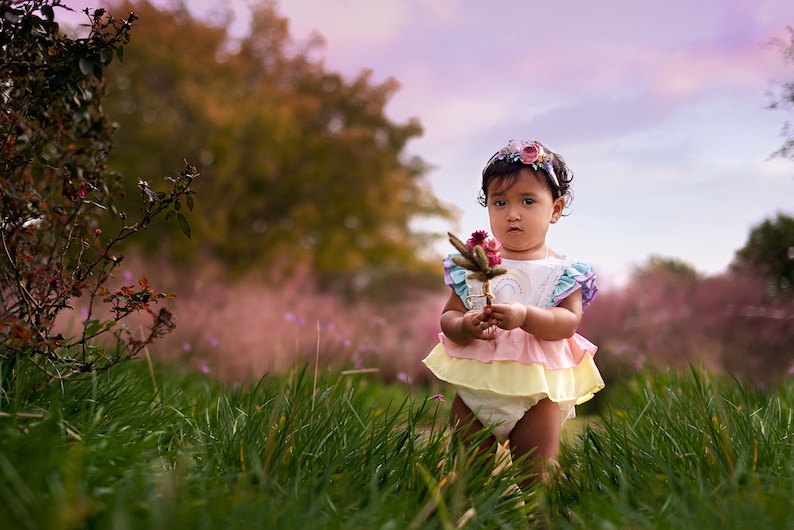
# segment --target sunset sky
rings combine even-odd
[[[462,235],[487,226],[487,212],[475,202],[482,165],[509,139],[536,139],[563,155],[574,172],[574,198],[569,215],[550,229],[549,245],[557,251],[593,264],[605,282],[618,282],[651,255],[681,259],[707,275],[724,271],[755,225],[779,212],[794,216],[794,161],[769,157],[784,143],[780,132],[786,120],[794,122],[794,110],[767,110],[782,81],[794,82],[794,64],[785,62],[780,50],[768,44],[773,39],[791,40],[787,26],[794,26],[794,2],[788,0],[673,0],[665,2],[626,0],[320,0],[280,0],[278,11],[289,20],[293,39],[303,42],[313,31],[325,37],[326,47],[315,57],[329,68],[350,78],[369,68],[376,83],[395,77],[401,86],[387,107],[389,117],[400,124],[415,116],[424,127],[424,135],[408,145],[409,154],[420,156],[434,168],[428,175],[434,194],[461,209],[460,223],[424,225],[438,232],[453,231]],[[245,32],[248,0],[185,0],[196,15],[214,21],[225,6],[235,10],[231,33]],[[71,7],[95,7],[100,1],[66,0]],[[439,244],[439,254],[452,249],[446,244]]]

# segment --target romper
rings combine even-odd
[[[497,329],[495,340],[475,340],[466,345],[458,345],[439,332],[439,342],[422,362],[436,377],[452,385],[460,397],[484,425],[491,426],[498,440],[503,442],[528,409],[542,399],[547,398],[561,406],[562,421],[574,416],[574,406],[590,400],[605,384],[593,360],[597,347],[577,333],[571,338],[549,341],[538,338],[518,328],[511,330]],[[539,307],[553,307],[578,289],[582,289],[582,304],[585,309],[596,297],[598,292],[593,269],[588,265],[557,254],[540,260],[519,260],[503,259],[501,264],[508,272],[490,280],[495,303],[514,301]],[[481,309],[484,305],[481,281],[466,279],[467,271],[452,262],[452,255],[445,258],[445,282],[451,286],[469,309]]]

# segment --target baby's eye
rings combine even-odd
[[[507,203],[503,200],[499,199],[497,200],[495,200],[494,203],[495,206],[503,206]]]
[[[526,198],[523,200],[523,204],[528,205],[533,204],[535,201],[531,198]]]

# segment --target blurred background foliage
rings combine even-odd
[[[328,69],[311,55],[323,44],[319,37],[299,45],[290,38],[287,20],[278,15],[274,1],[256,2],[248,35],[233,40],[222,25],[215,26],[193,17],[186,7],[160,8],[145,1],[115,1],[108,4],[111,13],[135,12],[139,19],[122,61],[107,72],[108,92],[104,109],[119,124],[109,164],[127,176],[127,198],[121,205],[132,209],[137,195],[137,177],[166,174],[174,165],[175,156],[196,164],[203,177],[194,187],[202,215],[191,218],[193,237],[189,242],[167,226],[140,239],[143,251],[179,264],[215,261],[232,276],[259,270],[263,279],[274,282],[308,266],[320,289],[349,294],[378,294],[397,276],[410,277],[415,284],[438,284],[438,264],[430,249],[435,237],[413,227],[419,217],[453,219],[453,209],[433,196],[425,177],[429,167],[422,159],[406,155],[406,144],[423,133],[418,120],[395,124],[385,115],[385,107],[399,86],[395,79],[376,84],[366,69],[351,81]]]
[[[152,180],[169,172],[184,158],[198,166],[202,176],[195,184],[196,213],[191,215],[192,239],[185,240],[176,226],[152,227],[124,265],[136,275],[153,272],[176,287],[175,314],[185,316],[162,349],[193,364],[240,374],[259,373],[290,364],[293,357],[312,359],[322,340],[323,363],[379,368],[384,376],[416,381],[428,378],[419,361],[437,340],[438,316],[446,297],[438,257],[431,249],[434,235],[416,230],[415,220],[425,217],[453,220],[455,209],[433,196],[426,178],[428,163],[407,154],[406,144],[423,133],[419,122],[392,123],[384,109],[399,87],[396,80],[374,83],[368,70],[350,80],[326,69],[317,52],[324,45],[320,37],[299,44],[290,38],[289,25],[270,0],[254,1],[252,25],[245,36],[232,40],[221,20],[216,26],[194,17],[180,1],[167,10],[144,1],[103,3],[119,16],[133,10],[138,18],[122,61],[115,61],[105,74],[104,110],[118,125],[108,165],[124,174],[128,193],[121,206],[136,208],[139,178]],[[793,219],[784,211],[751,229],[746,245],[737,251],[733,265],[722,274],[706,277],[679,259],[655,255],[636,268],[623,285],[605,287],[594,307],[586,312],[580,332],[600,346],[598,362],[609,383],[647,365],[666,366],[701,361],[712,369],[762,381],[776,380],[794,373]],[[773,107],[791,110],[794,83],[783,84]],[[794,65],[794,33],[790,42],[779,42],[781,53]],[[776,154],[791,159],[791,152],[781,148]]]

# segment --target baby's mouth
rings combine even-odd
[[[518,227],[512,226],[514,227],[509,227],[508,232],[519,232],[522,230]]]

